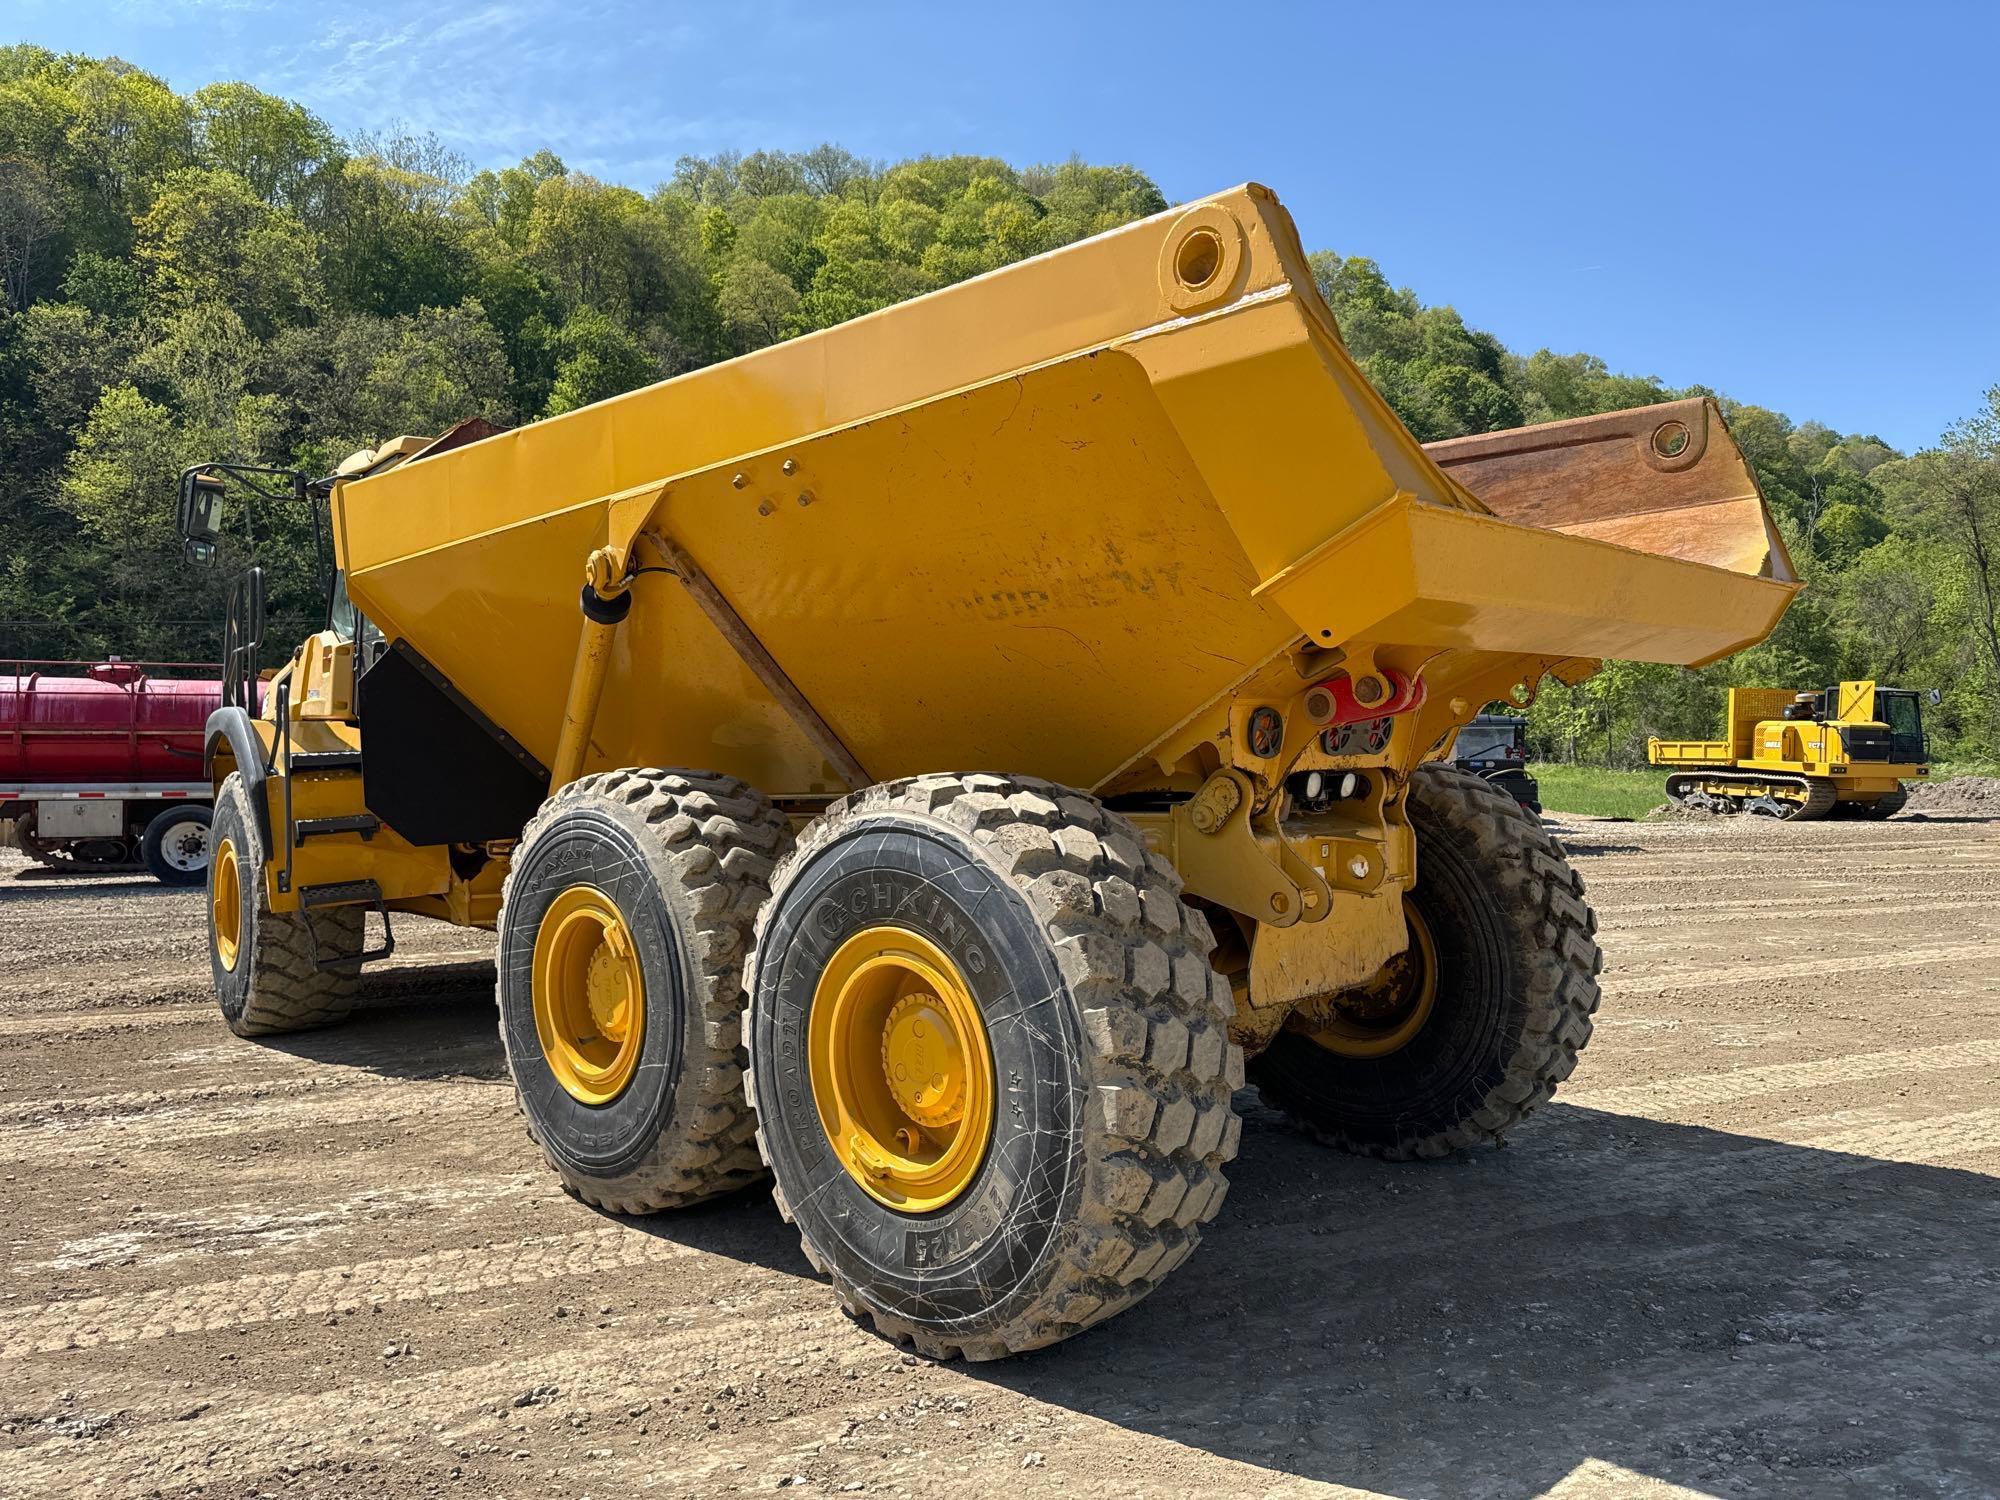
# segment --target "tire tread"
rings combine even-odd
[[[694,982],[688,998],[700,1007],[699,1046],[684,1053],[675,1114],[692,1122],[686,1131],[664,1133],[646,1159],[611,1183],[567,1171],[551,1151],[531,1116],[522,1111],[528,1133],[571,1195],[608,1212],[637,1215],[677,1208],[747,1187],[767,1175],[752,1139],[755,1128],[743,1082],[747,1066],[743,1024],[746,1002],[743,974],[757,913],[768,896],[771,870],[790,840],[789,825],[767,798],[740,779],[719,773],[663,768],[628,768],[585,776],[562,787],[528,822],[502,890],[502,921],[521,851],[558,816],[584,799],[596,798],[636,811],[652,834],[689,919],[684,937]],[[516,1066],[504,1021],[500,1029],[510,1071]]]
[[[830,1278],[848,1311],[871,1320],[881,1334],[933,1358],[994,1359],[1055,1343],[1138,1302],[1192,1252],[1227,1192],[1222,1167],[1234,1157],[1240,1129],[1230,1097],[1242,1080],[1242,1058],[1226,1029],[1234,1010],[1227,981],[1207,965],[1214,940],[1205,916],[1181,899],[1181,881],[1171,865],[1148,852],[1134,825],[1086,794],[1041,779],[976,773],[927,775],[877,784],[834,803],[808,827],[772,877],[772,890],[781,893],[820,850],[873,815],[898,814],[936,820],[968,839],[1025,899],[1078,1006],[1085,1076],[1095,1096],[1086,1106],[1086,1178],[1078,1223],[1052,1274],[1004,1325],[975,1337],[951,1336],[876,1307],[802,1236],[808,1261]],[[773,1154],[760,1127],[756,1141],[767,1163]],[[781,1191],[777,1203],[788,1222],[796,1222]],[[759,920],[759,943],[774,902]]]
[[[1583,878],[1569,863],[1560,843],[1510,795],[1482,779],[1441,762],[1422,766],[1412,780],[1408,801],[1419,832],[1419,858],[1425,837],[1455,840],[1490,880],[1512,923],[1535,934],[1538,943],[1525,978],[1527,997],[1523,1025],[1499,1081],[1478,1098],[1465,1101],[1451,1125],[1387,1143],[1358,1136],[1329,1121],[1310,1099],[1292,1096],[1277,1076],[1259,1079],[1260,1093],[1303,1131],[1325,1144],[1354,1154],[1394,1161],[1436,1158],[1500,1142],[1568,1079],[1592,1033],[1603,958],[1595,937],[1598,922],[1586,899]]]

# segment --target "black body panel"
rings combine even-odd
[[[363,746],[364,801],[367,809],[412,844],[478,843],[516,837],[547,795],[548,770],[473,705],[406,641],[398,639],[361,675],[358,690]]]

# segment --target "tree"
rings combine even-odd
[[[105,315],[79,302],[39,302],[20,316],[19,334],[28,363],[28,383],[34,394],[41,418],[52,428],[75,438],[106,388],[122,379],[133,352],[130,343]]]
[[[553,416],[640,386],[659,376],[659,365],[630,332],[600,310],[585,307],[568,319],[556,340],[558,355],[556,375],[544,414]]]
[[[718,299],[720,311],[740,349],[746,352],[779,341],[802,305],[802,299],[790,280],[764,261],[744,256],[733,261],[723,276]]]
[[[1874,476],[1913,532],[1941,543],[1956,558],[1971,586],[1974,605],[1972,624],[1994,677],[2000,680],[2000,385],[1988,390],[1983,410],[1948,429],[1939,448],[1879,466]],[[1990,711],[2000,718],[2000,701]]]
[[[237,176],[264,204],[306,210],[310,201],[309,191],[321,173],[339,160],[340,148],[331,131],[305,108],[236,81],[202,87],[192,96],[193,132],[201,166]]]
[[[453,305],[464,296],[476,272],[476,259],[451,208],[456,189],[449,175],[457,167],[447,153],[431,151],[432,143],[399,140],[374,153],[344,159],[326,189],[332,207],[320,245],[328,302],[339,309],[385,315],[417,313],[420,309]]]
[[[251,328],[262,334],[309,316],[319,300],[318,268],[313,241],[303,223],[287,208],[274,208],[257,196],[245,179],[228,172],[192,167],[169,175],[148,211],[137,222],[136,256],[164,301],[184,306],[208,300],[237,309]]]
[[[22,157],[0,158],[0,306],[15,309],[26,307],[41,266],[41,258],[57,225],[57,202],[42,168]]]

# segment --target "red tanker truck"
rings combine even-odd
[[[68,661],[0,661],[0,819],[12,819],[20,848],[42,864],[72,868],[125,866],[140,862],[168,884],[191,885],[206,881],[211,789],[203,769],[204,725],[222,697],[217,668],[113,659],[99,663]]]

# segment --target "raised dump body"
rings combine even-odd
[[[1132,1302],[1189,1253],[1222,1198],[1246,1056],[1264,1098],[1336,1145],[1384,1157],[1430,1156],[1497,1140],[1568,1076],[1596,1008],[1594,924],[1560,848],[1504,790],[1435,762],[1486,702],[1526,703],[1547,673],[1578,681],[1606,655],[1696,665],[1763,638],[1798,587],[1752,479],[1712,403],[1695,401],[1422,448],[1347,356],[1284,210],[1248,186],[894,308],[511,433],[471,427],[354,456],[324,493],[344,579],[333,621],[273,681],[265,715],[225,708],[210,732],[219,793],[210,922],[217,996],[246,1035],[332,1020],[351,1002],[367,907],[498,927],[501,1031],[529,1127],[572,1191],[629,1212],[679,1205],[772,1174],[815,1262],[885,1331],[935,1352],[990,1357],[1054,1341]],[[187,475],[182,510],[197,551],[214,552],[214,473]]]
[[[1251,187],[818,334],[341,487],[334,514],[351,596],[390,638],[401,637],[544,764],[552,760],[579,629],[574,590],[592,549],[648,557],[647,531],[670,538],[704,573],[872,780],[943,766],[1003,765],[1099,788],[1299,640],[1701,663],[1763,637],[1790,596],[1789,570],[1749,478],[1708,401],[1684,403],[1660,421],[1597,419],[1605,440],[1552,450],[1583,463],[1543,469],[1538,494],[1516,485],[1488,438],[1445,446],[1444,460],[1504,491],[1525,526],[1503,526],[1413,440],[1347,358],[1284,212],[1265,189]],[[773,790],[833,791],[846,785],[684,592],[655,576],[635,585],[639,601],[616,646],[586,765],[719,763]]]

